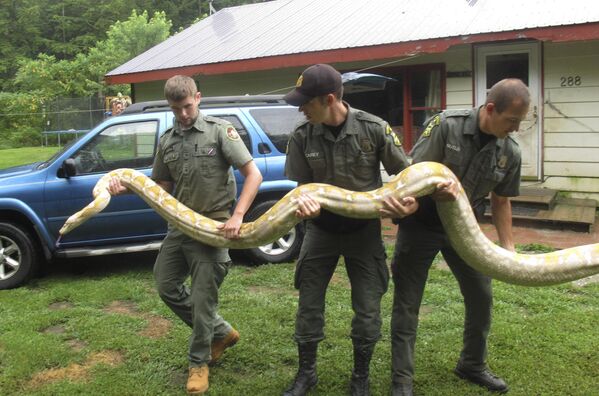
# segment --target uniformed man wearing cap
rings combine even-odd
[[[299,367],[296,377],[284,395],[303,395],[317,383],[316,367],[317,345],[324,337],[324,307],[326,290],[340,256],[344,256],[346,269],[351,283],[353,316],[351,335],[354,348],[354,365],[350,387],[352,395],[369,395],[369,365],[375,344],[381,336],[380,301],[388,286],[388,271],[385,251],[382,240],[380,219],[367,220],[346,218],[321,209],[319,203],[308,196],[302,196],[299,201],[298,218],[307,219],[306,232],[295,272],[295,285],[299,290],[299,303],[296,320],[295,339],[298,345]],[[380,167],[381,161],[389,174],[397,173],[409,165],[398,138],[388,124],[378,117],[352,108],[342,100],[343,87],[340,73],[329,65],[317,64],[306,69],[298,79],[295,89],[283,98],[304,113],[306,120],[299,124],[290,138],[285,169],[287,177],[301,184],[314,182],[325,183],[356,191],[374,190],[382,185]],[[408,198],[403,201],[388,200],[388,210],[404,215],[415,211],[416,200]]]
[[[244,216],[256,195],[263,177],[237,132],[229,122],[201,114],[198,109],[201,97],[194,80],[185,76],[174,76],[167,80],[164,90],[166,99],[175,115],[176,122],[174,127],[164,133],[160,140],[152,171],[152,179],[186,206],[203,215],[223,223],[221,231],[226,238],[237,238]],[[208,365],[216,362],[222,355],[225,349],[235,344],[239,339],[239,333],[217,313],[218,289],[225,277],[231,264],[227,249],[212,247],[191,238],[169,224],[167,236],[163,242],[154,267],[154,273],[159,295],[171,310],[192,328],[189,349],[189,373],[186,392],[196,395],[202,394],[208,390]],[[236,186],[232,166],[238,168],[245,180],[241,194],[231,214],[236,198]],[[125,189],[114,179],[111,183],[111,193],[122,193]],[[191,287],[184,286],[184,282],[191,274]]]
[[[486,363],[487,351],[487,337],[490,329],[492,300],[491,279],[468,266],[451,247],[437,214],[434,200],[456,200],[458,192],[456,183],[441,183],[433,195],[419,199],[419,209],[415,214],[400,221],[392,267],[395,286],[392,320],[392,371],[393,395],[408,396],[413,394],[414,352],[419,310],[429,269],[435,257],[440,250],[459,283],[465,306],[464,344],[454,372],[459,377],[482,386],[491,391],[505,392],[509,389],[504,380],[491,373]],[[460,180],[475,212],[480,216],[484,210],[484,199],[490,192],[493,219],[501,245],[508,250],[514,250],[512,227],[510,197],[519,195],[521,156],[518,144],[507,134],[518,130],[520,122],[526,117],[530,101],[529,90],[519,79],[505,79],[492,86],[482,107],[466,110],[447,110],[431,118],[411,153],[414,162],[435,161],[447,165]]]

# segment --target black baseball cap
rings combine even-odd
[[[313,98],[335,92],[342,86],[342,79],[340,73],[330,65],[326,64],[316,64],[305,69],[297,80],[295,89],[285,95],[283,99],[289,104],[296,106],[302,106]]]

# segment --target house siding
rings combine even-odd
[[[542,166],[543,178],[541,183],[533,181],[534,185],[562,191],[573,197],[591,198],[599,201],[599,67],[599,40],[588,41],[552,43],[547,41],[543,45],[543,105]],[[446,80],[446,108],[451,109],[469,108],[473,106],[473,92],[472,47],[468,44],[453,47],[443,53],[421,54],[406,58],[336,64],[337,68],[343,71],[368,71],[370,67],[386,65],[390,67],[437,63],[444,63],[448,76]],[[296,67],[262,71],[204,76],[199,76],[200,89],[205,96],[276,93],[286,93],[294,86],[295,78],[305,67]],[[136,101],[159,99],[163,97],[163,80],[135,84]],[[562,79],[580,77],[580,85],[562,86]],[[526,181],[522,184],[532,184]]]
[[[543,166],[544,178],[543,186],[566,192],[573,197],[591,198],[599,201],[599,41],[594,41],[559,43],[544,43],[544,107]]]

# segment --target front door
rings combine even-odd
[[[541,146],[542,108],[539,104],[541,96],[540,74],[540,45],[537,41],[528,43],[483,45],[475,47],[476,75],[475,81],[476,105],[482,105],[491,86],[502,79],[512,77],[521,79],[529,88],[531,95],[531,105],[527,116],[520,126],[520,130],[512,135],[518,143],[522,152],[522,178],[529,180],[539,180],[541,176]]]

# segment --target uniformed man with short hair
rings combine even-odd
[[[262,177],[250,154],[237,132],[229,122],[201,114],[198,109],[201,97],[193,78],[178,75],[168,79],[165,85],[165,96],[175,115],[176,124],[161,136],[152,171],[152,179],[184,205],[205,216],[222,222],[221,231],[226,238],[237,238],[244,215],[256,196]],[[195,240],[169,224],[167,236],[163,242],[154,267],[154,273],[159,295],[171,310],[192,328],[189,349],[189,373],[187,387],[188,394],[202,394],[208,390],[208,364],[216,362],[227,348],[239,341],[239,333],[217,313],[218,299],[218,290],[228,271],[231,261],[226,248],[216,248]],[[246,179],[236,206],[236,185],[232,166],[237,168]],[[118,193],[126,190],[114,179],[111,183],[111,192]],[[191,275],[191,288],[184,285],[185,280]]]
[[[491,279],[468,266],[451,247],[438,216],[434,200],[456,200],[458,192],[456,183],[440,183],[433,195],[419,199],[419,208],[415,214],[400,221],[392,267],[395,286],[392,320],[392,369],[393,395],[407,396],[413,393],[414,353],[419,310],[429,269],[437,253],[441,252],[459,283],[465,306],[464,345],[454,373],[461,377],[496,392],[505,392],[509,389],[504,381],[490,372],[486,364],[487,350],[487,337],[490,329],[492,300]],[[460,180],[478,217],[484,213],[484,199],[490,192],[493,219],[502,247],[514,251],[512,230],[510,197],[519,195],[521,156],[518,144],[507,134],[518,130],[520,122],[526,117],[530,101],[529,89],[518,79],[505,79],[492,86],[484,106],[468,110],[448,110],[432,117],[412,151],[413,162],[436,161],[448,166]]]
[[[295,339],[298,344],[299,368],[294,381],[283,395],[303,395],[317,383],[316,367],[317,345],[324,337],[324,318],[326,290],[340,256],[344,256],[346,268],[351,283],[353,316],[351,335],[354,347],[354,368],[350,384],[352,395],[369,395],[369,365],[375,344],[381,336],[380,301],[388,286],[388,271],[385,251],[381,236],[381,224],[379,219],[366,220],[343,217],[321,209],[319,203],[308,196],[302,196],[299,202],[298,217],[306,219],[306,232],[296,268],[295,285],[299,290],[299,303],[296,320]],[[285,169],[287,177],[301,184],[314,182],[325,183],[356,191],[374,190],[382,185],[380,170],[381,161],[389,174],[397,173],[409,165],[398,138],[386,122],[375,116],[352,108],[342,100],[342,80],[339,72],[329,65],[317,64],[306,69],[298,79],[295,89],[285,96],[287,103],[298,106],[307,119],[299,124],[290,138]],[[402,202],[390,202],[403,215],[415,210],[416,200],[409,198]]]

